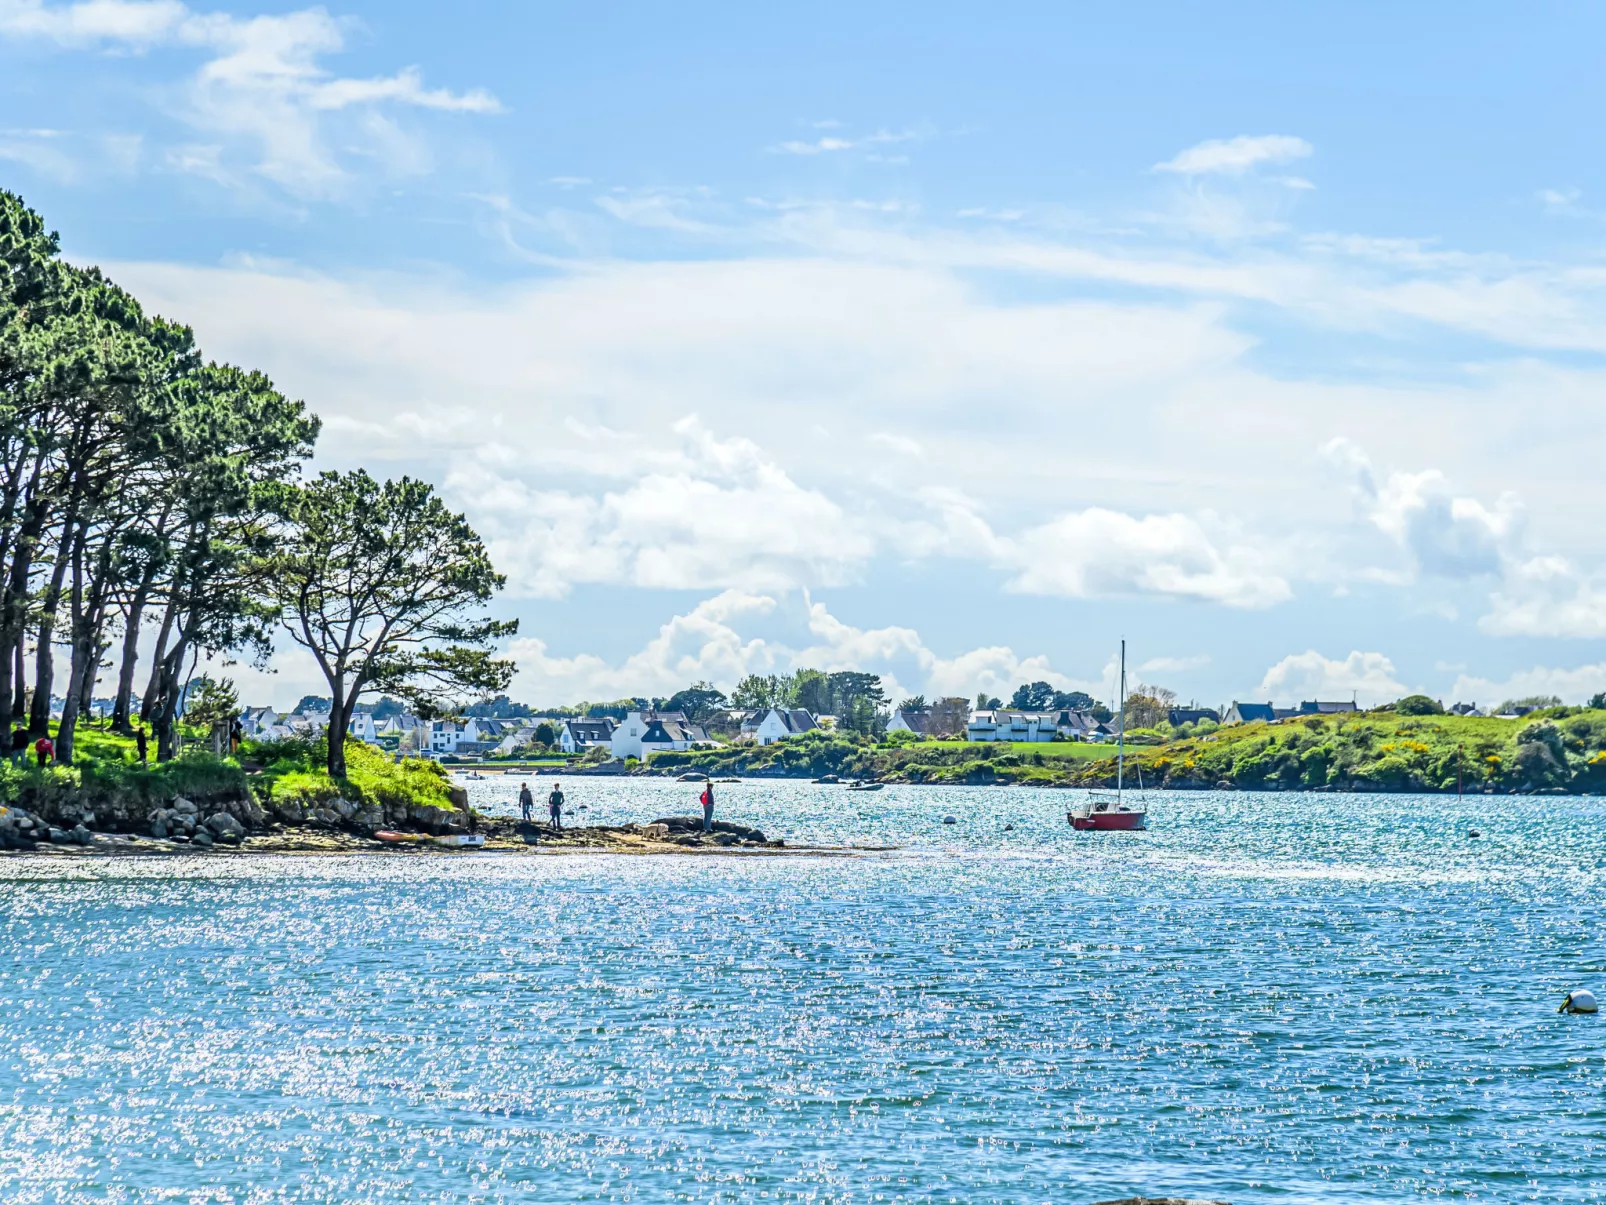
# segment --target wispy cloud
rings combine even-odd
[[[199,140],[169,149],[165,161],[176,170],[196,173],[231,187],[252,187],[265,181],[300,199],[337,196],[350,185],[352,152],[392,175],[414,174],[428,166],[423,149],[385,113],[408,109],[449,113],[485,114],[499,111],[499,101],[483,88],[461,92],[426,86],[417,67],[405,67],[390,75],[362,78],[337,76],[322,61],[344,49],[352,23],[318,8],[251,17],[198,12],[175,0],[94,0],[70,5],[47,5],[40,0],[0,0],[0,36],[52,42],[65,49],[109,48],[140,53],[161,46],[201,51],[205,60],[172,101],[172,114],[193,129]]]
[[[924,136],[916,130],[892,131],[882,130],[875,133],[856,138],[837,135],[826,135],[813,139],[795,139],[785,141],[769,148],[771,152],[807,156],[827,154],[920,140]],[[839,129],[840,123],[812,123],[815,129]]]
[[[1301,138],[1284,135],[1239,136],[1229,139],[1204,141],[1181,152],[1170,160],[1155,164],[1152,170],[1187,175],[1220,174],[1239,175],[1262,163],[1283,163],[1307,157],[1313,153],[1312,145]],[[1301,181],[1292,187],[1308,186],[1308,182]]]

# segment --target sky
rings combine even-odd
[[[208,355],[263,370],[325,419],[315,466],[423,476],[469,517],[509,580],[495,611],[520,620],[513,697],[539,705],[640,695],[805,666],[882,672],[894,695],[1007,694],[1038,678],[1108,698],[1121,639],[1134,676],[1200,703],[1428,695],[1484,704],[1541,692],[1576,701],[1606,687],[1606,528],[1602,524],[1606,359],[1606,157],[1601,154],[1606,9],[1582,4],[618,4],[596,3],[190,7],[180,0],[0,1],[0,183],[43,213],[73,261],[98,264],[156,311],[191,324]],[[231,669],[249,702],[288,705],[320,683],[289,649],[269,669]]]

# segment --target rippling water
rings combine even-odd
[[[901,846],[856,857],[290,857],[58,863],[12,856],[0,862],[0,1201],[11,1202],[379,1202],[402,1201],[1081,1202],[1147,1190],[1246,1202],[1606,1200],[1606,1019],[1555,1015],[1568,986],[1606,987],[1599,931],[1606,847],[1606,801],[1161,793],[1149,834],[1073,834],[1064,823],[1067,791],[893,787],[872,796],[794,782],[718,786],[720,815],[799,841]],[[582,819],[603,822],[691,812],[696,788],[670,782],[588,780],[564,784]],[[472,782],[479,804],[510,810],[517,782]]]

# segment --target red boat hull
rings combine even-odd
[[[1141,831],[1146,829],[1146,814],[1142,812],[1122,811],[1120,812],[1097,812],[1087,816],[1070,815],[1069,818],[1074,829],[1081,831]]]

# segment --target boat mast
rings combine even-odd
[[[1125,669],[1125,641],[1123,637],[1120,647],[1120,660],[1119,689],[1120,693],[1118,731],[1118,776],[1117,791],[1119,808],[1124,778],[1124,734],[1127,691]]]

